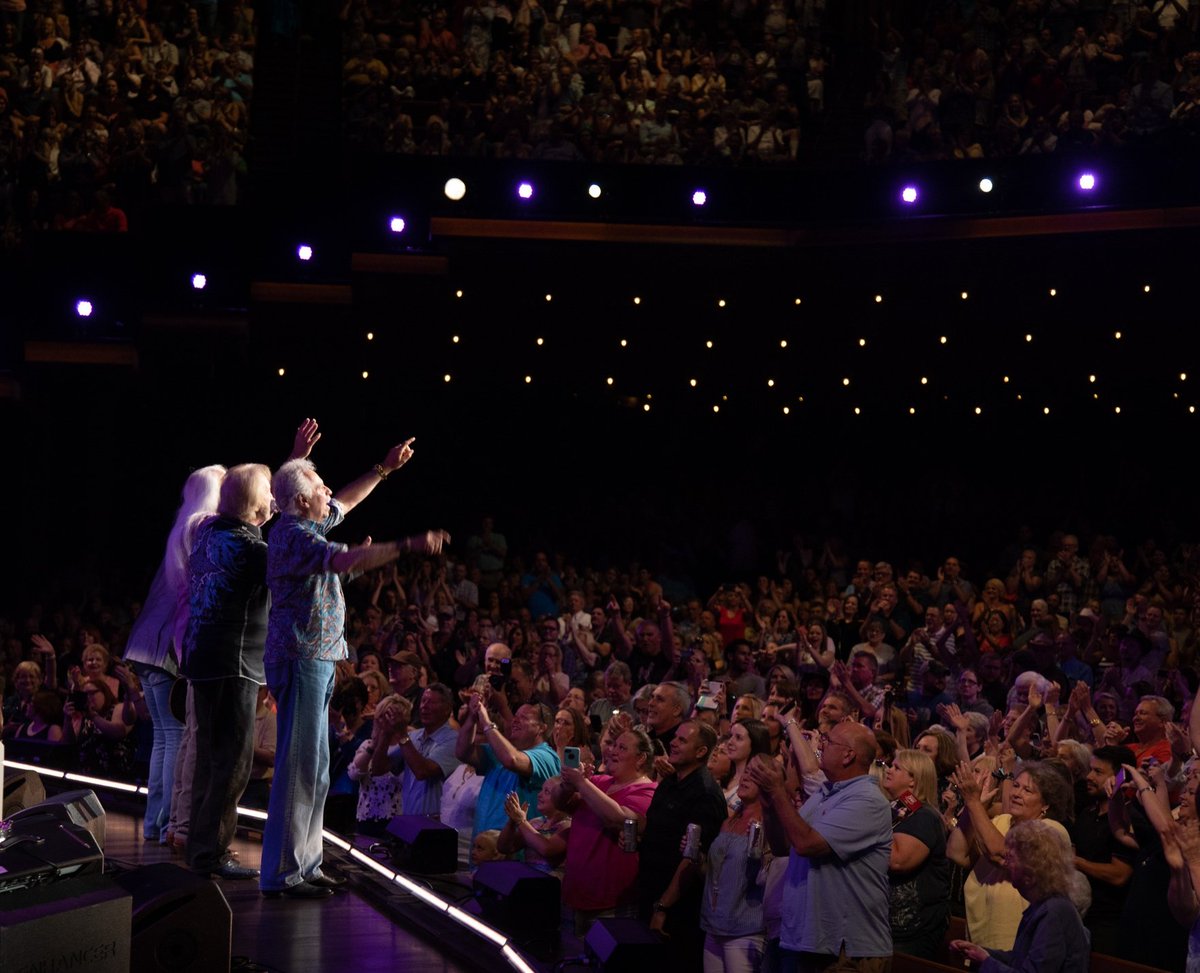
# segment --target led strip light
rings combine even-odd
[[[535,973],[534,969],[520,954],[506,935],[476,918],[434,892],[404,875],[393,871],[334,832],[322,830],[323,839],[388,881],[392,882],[427,905],[500,948],[510,966],[519,973]],[[32,772],[44,777],[119,791],[131,794],[148,795],[148,789],[144,786],[51,769],[6,759],[4,768]],[[238,815],[256,821],[266,821],[267,813],[260,809],[239,806],[237,810]]]

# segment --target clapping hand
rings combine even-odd
[[[528,803],[522,803],[516,792],[510,792],[507,796],[504,803],[504,810],[509,820],[519,827],[519,826],[527,821]]]

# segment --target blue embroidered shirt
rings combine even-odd
[[[302,659],[338,662],[348,656],[344,634],[345,604],[339,575],[331,568],[332,557],[348,549],[346,545],[326,540],[327,532],[342,521],[344,513],[337,500],[330,500],[330,515],[321,523],[289,515],[283,515],[268,535],[267,582],[272,598],[266,641],[265,663],[272,664]]]

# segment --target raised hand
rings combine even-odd
[[[957,768],[950,776],[950,782],[957,787],[964,800],[971,798],[982,800],[982,788],[969,762],[960,762]]]
[[[412,447],[415,437],[411,437],[402,443],[392,447],[389,451],[383,465],[390,471],[398,470],[413,457],[414,451]]]
[[[420,535],[411,541],[411,549],[415,551],[422,551],[432,554],[439,554],[445,544],[449,544],[451,539],[448,532],[439,529],[427,531],[424,535]]]
[[[969,726],[969,721],[958,705],[952,703],[942,705],[938,708],[941,715],[957,730],[961,730],[965,731]]]
[[[297,429],[295,434],[293,448],[290,459],[303,459],[308,457],[322,434],[318,430],[318,421],[312,418],[305,418]]]
[[[42,655],[55,656],[56,654],[54,647],[50,641],[44,636],[39,634],[35,634],[31,636],[32,650],[36,655]]]

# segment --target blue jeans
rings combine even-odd
[[[329,785],[329,734],[328,710],[334,686],[335,663],[317,660],[293,660],[287,663],[266,665],[266,681],[278,705],[275,765],[263,841],[260,886],[264,891],[277,891],[321,876],[323,812]]]
[[[148,793],[143,824],[143,835],[146,840],[162,840],[169,820],[176,759],[184,726],[173,717],[169,705],[170,690],[176,678],[161,668],[134,662],[134,669],[142,685],[153,728],[153,739],[147,784]]]

